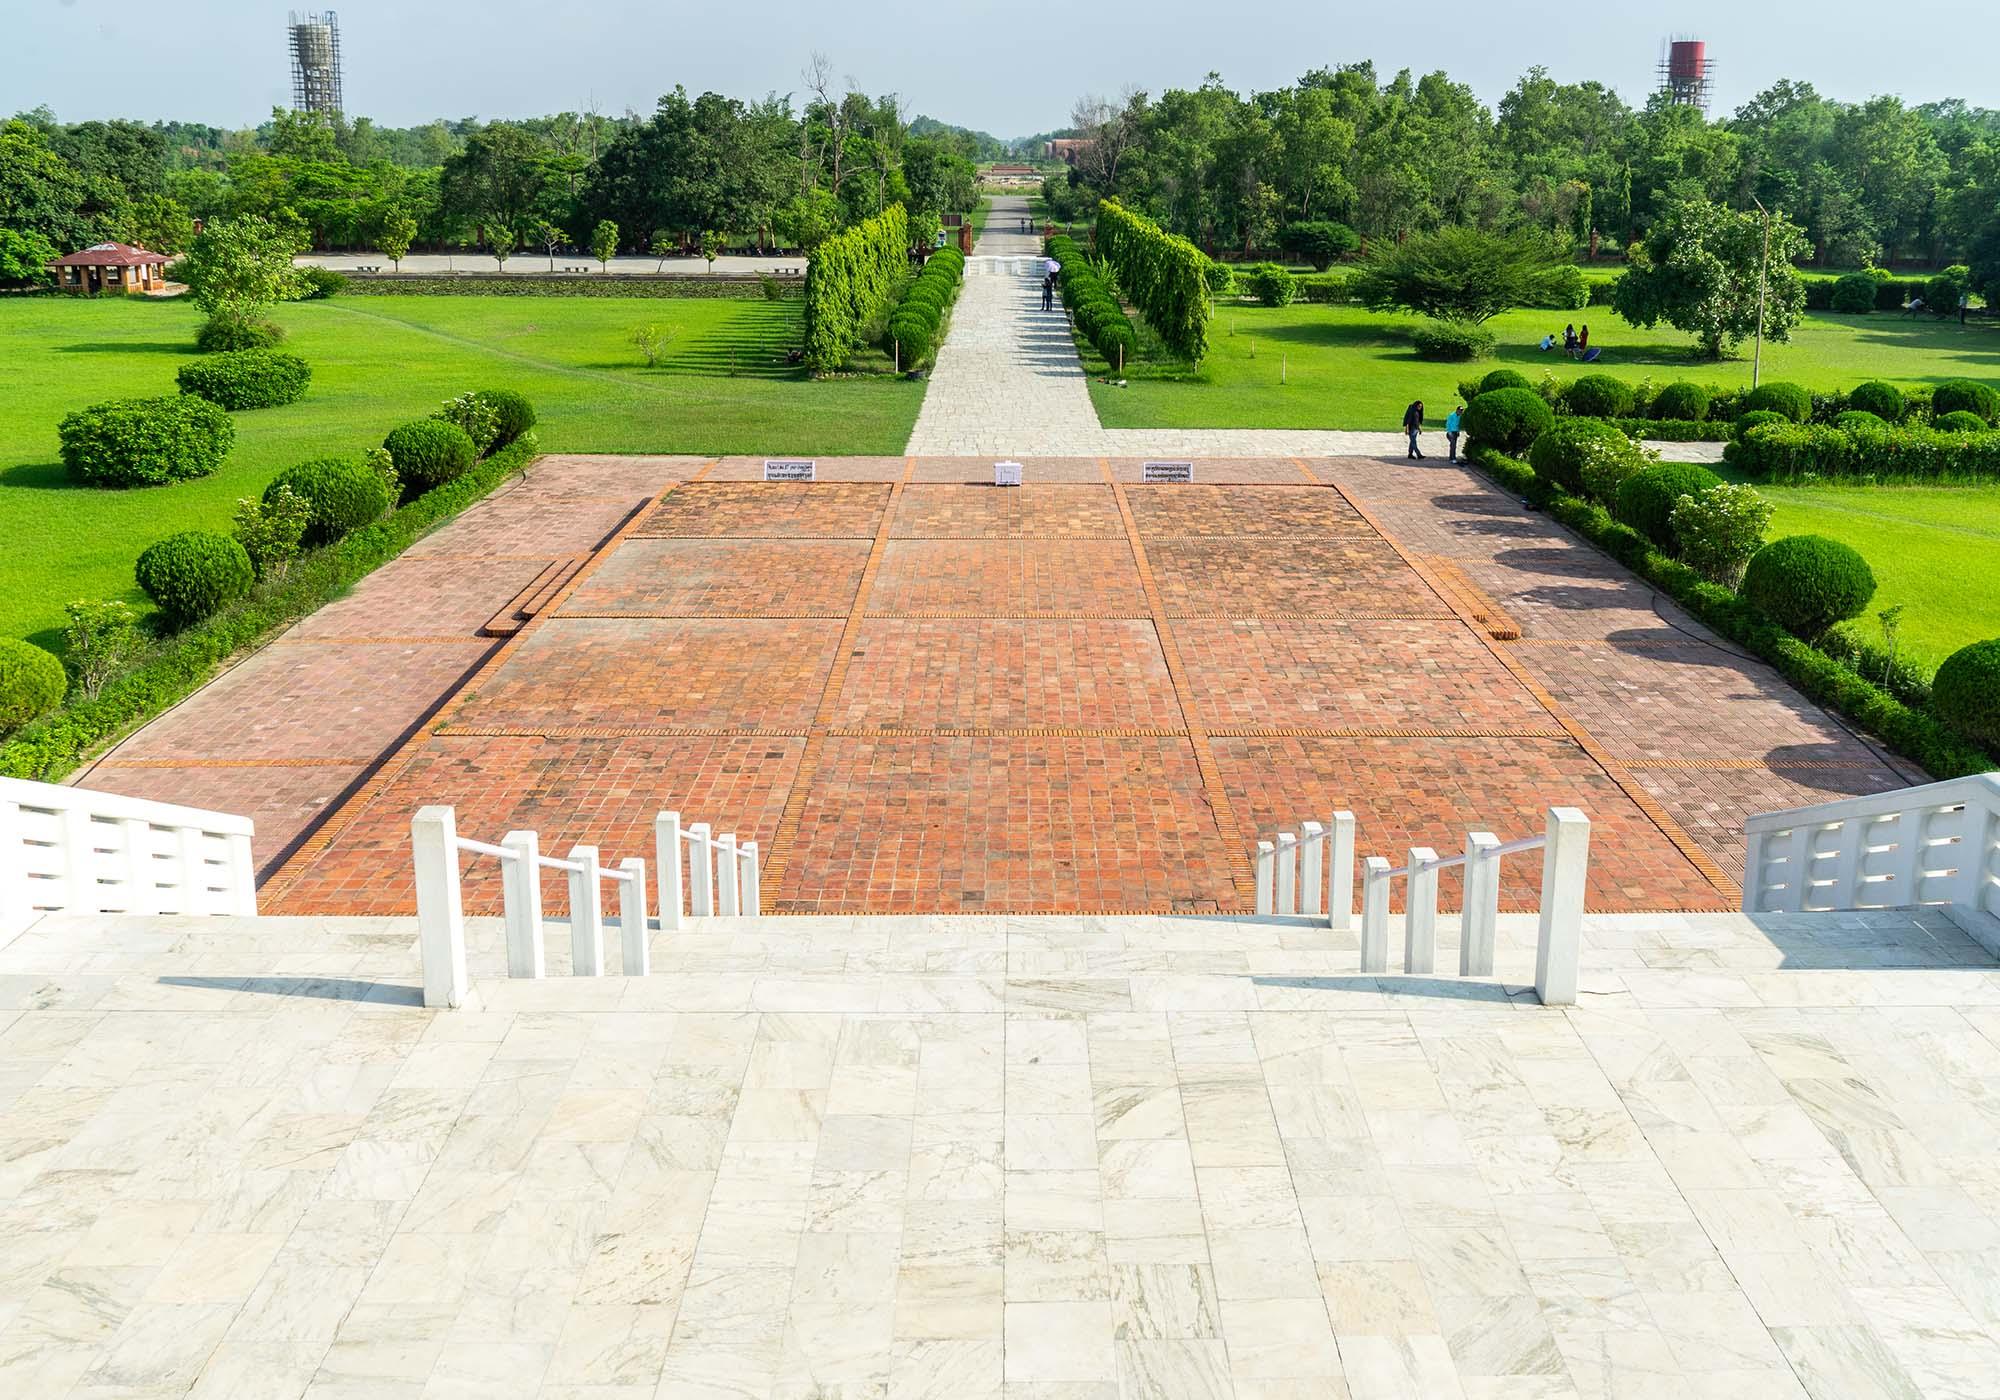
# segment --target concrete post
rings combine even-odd
[[[1259,915],[1268,915],[1275,912],[1275,846],[1273,842],[1259,839],[1256,846],[1255,869],[1255,912]]]
[[[0,936],[6,936],[25,926],[33,916],[27,885],[26,863],[18,802],[0,798]]]
[[[153,876],[151,823],[143,818],[129,817],[120,822],[126,868],[125,883],[124,912],[131,915],[152,915],[158,913],[158,893]],[[4,921],[0,921],[0,928],[9,927]],[[17,847],[19,838],[13,838]]]
[[[1299,914],[1316,917],[1322,916],[1325,884],[1325,828],[1320,822],[1308,821],[1303,823],[1300,843]]]
[[[734,833],[726,833],[717,837],[715,843],[715,860],[717,887],[717,914],[724,916],[736,916],[739,911],[739,888],[740,872]]]
[[[1328,900],[1329,925],[1333,930],[1345,930],[1351,927],[1353,911],[1353,888],[1355,868],[1355,819],[1352,811],[1338,810],[1332,814],[1329,825],[1330,837],[1329,867],[1330,885]]]
[[[1554,807],[1549,810],[1543,870],[1535,991],[1545,1005],[1571,1005],[1576,999],[1580,954],[1580,938],[1588,864],[1590,821],[1582,811],[1571,807]]]
[[[1461,976],[1489,976],[1493,974],[1500,878],[1500,860],[1489,853],[1501,843],[1491,832],[1475,831],[1468,834],[1465,852],[1459,971]]]
[[[542,922],[542,903],[538,835],[532,831],[518,830],[507,833],[500,845],[516,853],[515,858],[502,863],[503,905],[509,978],[541,978],[546,974]]]
[[[1408,856],[1410,871],[1407,881],[1405,964],[1405,973],[1431,974],[1435,969],[1436,920],[1439,873],[1435,865],[1437,854],[1433,848],[1419,847],[1410,849]]]
[[[228,846],[231,876],[230,895],[231,913],[240,916],[253,916],[257,915],[256,894],[256,872],[250,836],[234,834],[225,838]]]
[[[1275,913],[1289,916],[1297,912],[1298,857],[1298,836],[1292,832],[1282,832],[1277,836],[1276,851],[1276,894]]]
[[[712,916],[715,912],[713,886],[714,874],[709,825],[705,823],[693,823],[688,828],[688,845],[690,912],[697,917]]]
[[[654,826],[659,919],[662,931],[677,930],[681,927],[683,904],[681,872],[682,864],[680,816],[677,812],[663,811],[656,816]]]
[[[742,886],[739,904],[741,913],[752,918],[761,917],[761,878],[759,845],[754,839],[741,843],[738,850],[742,865]]]
[[[600,976],[603,970],[602,913],[598,849],[594,846],[578,845],[570,850],[567,859],[580,867],[568,873],[572,948],[572,973],[576,976]]]
[[[412,817],[412,845],[424,1003],[429,1008],[457,1008],[465,1003],[468,986],[454,811],[450,806],[424,806]]]
[[[1364,863],[1361,944],[1361,972],[1379,974],[1387,971],[1387,930],[1390,896],[1390,867],[1385,857],[1369,856]]]
[[[625,976],[644,976],[650,971],[649,934],[647,922],[645,865],[639,858],[625,858],[619,864],[618,907],[621,935],[622,971]]]

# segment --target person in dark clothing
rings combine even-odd
[[[1563,340],[1565,352],[1573,358],[1577,352],[1578,346],[1578,339],[1574,323],[1565,326]]]
[[[1053,310],[1053,300],[1055,281],[1055,276],[1052,272],[1044,275],[1042,286],[1042,311],[1047,312]]]
[[[1424,419],[1424,403],[1418,400],[1409,405],[1403,417],[1403,426],[1408,436],[1408,449],[1406,455],[1408,459],[1422,460],[1424,456],[1419,445],[1419,435]]]
[[[1579,354],[1587,353],[1589,346],[1589,329],[1586,323],[1581,329],[1578,339],[1577,349]]]

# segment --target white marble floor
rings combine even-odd
[[[606,1400],[1173,1400],[1992,1397],[2000,1370],[2000,967],[1941,918],[1880,915],[1750,921],[1737,915],[1592,918],[1581,1004],[1550,1011],[1526,993],[1532,925],[1504,919],[1501,982],[1355,976],[1354,937],[1277,920],[1045,918],[716,920],[654,941],[654,976],[505,981],[493,924],[476,924],[476,1010],[421,1010],[409,921],[46,919],[0,951],[0,1394],[9,1397],[529,1397]]]

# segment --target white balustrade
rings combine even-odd
[[[1296,831],[1282,831],[1257,842],[1256,913],[1326,917],[1335,930],[1350,927],[1353,907],[1354,847],[1355,822],[1351,811],[1335,811],[1327,823],[1307,821]]]
[[[253,822],[247,818],[85,789],[0,777],[0,940],[13,935],[43,913],[175,915],[254,915],[256,911],[255,867],[252,852]]]
[[[612,867],[602,861],[596,846],[576,845],[563,860],[542,854],[534,831],[510,831],[498,846],[459,836],[451,806],[426,806],[412,819],[412,846],[426,1006],[455,1007],[464,1004],[468,987],[461,888],[460,855],[489,856],[500,861],[508,976],[537,979],[545,974],[541,871],[562,871],[568,886],[572,975],[597,976],[604,972],[603,881],[615,885],[622,973],[639,977],[650,971],[647,868],[642,858],[625,858]],[[726,906],[754,917],[760,910],[758,848],[753,840],[736,845],[732,836],[710,841],[705,824],[682,827],[678,813],[662,812],[654,821],[662,929],[682,928],[682,845],[688,846],[688,889],[695,894],[696,912],[719,891]],[[719,868],[712,863],[718,851],[726,856]]]

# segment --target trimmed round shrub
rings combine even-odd
[[[1833,624],[1859,615],[1875,594],[1876,581],[1864,558],[1848,545],[1816,534],[1783,537],[1761,548],[1749,561],[1740,590],[1743,597],[1762,609],[1787,630],[1809,641],[1820,636]]]
[[[929,356],[936,327],[917,315],[900,312],[889,321],[888,333],[894,343],[892,353],[898,355],[901,364],[907,367],[919,364]]]
[[[1583,475],[1586,445],[1616,438],[1622,443],[1629,442],[1622,430],[1598,417],[1568,417],[1559,419],[1535,438],[1529,453],[1529,462],[1537,475],[1573,495],[1584,495],[1587,490]]]
[[[1212,296],[1221,296],[1231,292],[1234,280],[1234,274],[1230,265],[1217,261],[1210,261],[1203,267],[1203,274],[1206,285]]]
[[[1494,345],[1494,335],[1481,326],[1458,322],[1435,321],[1420,326],[1414,331],[1412,337],[1417,355],[1422,359],[1447,362],[1461,362],[1482,358],[1491,353]]]
[[[1615,418],[1629,416],[1634,398],[1631,388],[1622,381],[1607,375],[1595,374],[1581,377],[1567,387],[1564,400],[1572,413],[1582,417]]]
[[[1291,304],[1297,293],[1296,280],[1288,270],[1274,263],[1258,265],[1248,278],[1250,290],[1260,303],[1268,307],[1282,307]]]
[[[1651,417],[1660,420],[1691,421],[1705,421],[1712,401],[1707,389],[1700,385],[1685,381],[1676,381],[1663,387],[1655,398],[1651,407]]]
[[[1978,381],[1959,379],[1938,384],[1933,395],[1933,414],[1940,417],[1949,413],[1962,411],[1973,413],[1990,425],[2000,416],[2000,392],[1989,385]]]
[[[471,469],[477,459],[477,450],[471,438],[458,425],[434,419],[422,419],[403,424],[390,432],[383,444],[390,454],[407,495],[415,496],[454,479]]]
[[[136,560],[136,581],[159,608],[169,626],[177,630],[205,618],[231,602],[250,593],[255,573],[244,546],[231,536],[196,529],[174,535],[149,546]]]
[[[269,349],[280,343],[284,337],[284,330],[272,322],[221,315],[209,317],[196,336],[196,349],[203,354]]]
[[[1509,368],[1500,368],[1488,372],[1479,382],[1478,392],[1483,393],[1505,388],[1532,389],[1532,384],[1522,373]]]
[[[1510,453],[1520,453],[1555,421],[1553,412],[1542,398],[1532,390],[1521,388],[1504,388],[1480,394],[1468,407],[1463,419],[1463,427],[1473,441]]]
[[[304,543],[311,547],[330,543],[382,517],[393,504],[386,479],[375,469],[359,459],[324,458],[305,461],[279,474],[264,491],[263,499],[269,503],[281,488],[288,487],[306,503],[309,511]]]
[[[1880,381],[1869,381],[1856,387],[1848,396],[1849,409],[1869,412],[1889,424],[1899,423],[1907,411],[1908,402],[1903,393],[1894,386]]]
[[[1865,273],[1850,273],[1839,278],[1833,283],[1828,304],[1833,311],[1849,314],[1866,314],[1874,309],[1877,293],[1877,281]]]
[[[1869,411],[1858,409],[1849,409],[1838,414],[1835,419],[1835,426],[1846,431],[1886,431],[1890,425],[1879,416]]]
[[[1670,554],[1676,551],[1677,543],[1671,522],[1672,511],[1682,495],[1697,495],[1723,482],[1714,472],[1699,464],[1674,462],[1652,465],[1630,476],[1618,489],[1614,514],[1619,520],[1646,535],[1657,546]]]
[[[537,418],[530,401],[518,392],[502,389],[489,389],[476,392],[476,397],[494,412],[497,425],[497,436],[491,448],[496,451],[514,442],[536,424]]]
[[[59,426],[62,460],[71,479],[88,484],[122,487],[159,484],[209,475],[220,466],[234,440],[235,429],[224,408],[201,397],[179,394],[160,398],[112,400],[67,414]]]
[[[303,397],[311,381],[311,368],[297,356],[272,351],[255,350],[218,353],[180,366],[176,379],[182,393],[200,397],[229,410],[239,411],[290,404]]]
[[[1991,639],[1967,645],[1946,658],[1936,673],[1932,691],[1933,708],[1941,719],[1987,746],[2000,749],[2000,639]]]
[[[1786,382],[1772,382],[1761,385],[1743,397],[1742,406],[1746,412],[1765,411],[1778,413],[1793,423],[1805,423],[1810,419],[1812,408],[1811,395],[1799,385]]]
[[[1129,365],[1135,357],[1138,345],[1136,332],[1127,320],[1121,317],[1118,321],[1102,324],[1092,341],[1099,354],[1116,370],[1122,365]]]
[[[61,662],[51,653],[24,641],[12,638],[0,638],[0,734],[14,730],[50,711],[62,700],[67,688],[67,677]]]
[[[334,270],[319,265],[310,265],[296,269],[298,292],[296,300],[326,299],[346,290],[347,279]]]
[[[1740,439],[1753,428],[1775,423],[1787,423],[1791,421],[1783,414],[1768,410],[1753,410],[1742,414],[1733,422],[1732,433],[1735,438]]]
[[[1933,426],[1937,431],[1975,433],[1989,431],[1991,426],[1977,414],[1964,410],[1955,410],[1941,416],[1934,420]]]

